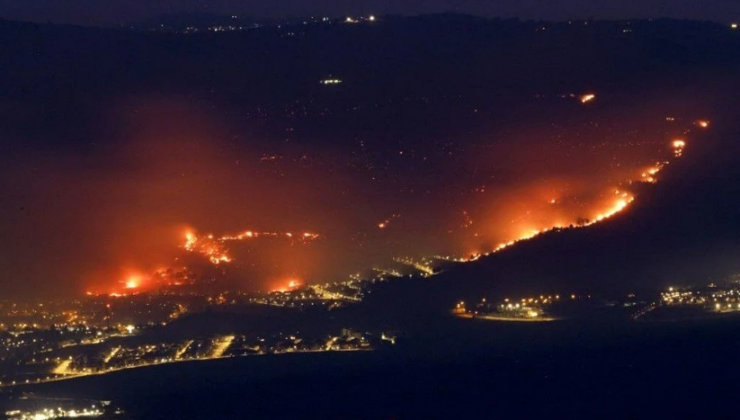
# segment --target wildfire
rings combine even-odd
[[[655,176],[663,167],[666,163],[656,163],[656,165],[647,169],[646,171],[642,172],[640,180],[647,183],[657,183]]]
[[[204,237],[198,237],[194,232],[186,232],[185,237],[186,241],[184,247],[187,251],[199,253],[209,259],[211,263],[218,265],[222,263],[226,263],[231,262],[231,257],[227,254],[227,250],[223,243],[223,241],[213,238],[213,235],[208,235]]]
[[[611,217],[625,209],[628,205],[634,201],[634,197],[629,196],[626,198],[621,198],[615,201],[613,205],[605,211],[597,215],[594,221],[583,225],[586,226],[602,221]]]
[[[580,97],[580,99],[581,103],[585,104],[591,102],[595,99],[596,95],[591,93],[587,94],[585,94]]]
[[[286,292],[295,290],[301,287],[303,283],[299,280],[295,279],[290,279],[287,283],[287,285],[281,286],[274,289],[271,291],[278,292]]]
[[[321,238],[319,234],[311,232],[303,232],[299,234],[295,234],[291,232],[257,232],[252,230],[233,235],[227,235],[216,237],[211,234],[204,236],[198,236],[194,233],[190,231],[185,233],[185,241],[183,248],[188,251],[197,253],[202,255],[209,259],[209,261],[215,265],[232,262],[233,261],[224,242],[231,241],[243,241],[261,238],[287,238],[293,243],[306,243]]]
[[[283,237],[302,242],[306,242],[318,239],[321,235],[310,232],[303,232],[299,234],[295,234],[291,232],[264,232],[247,231],[234,235],[225,235],[215,239],[222,242],[229,241],[240,241],[259,238],[276,238]]]
[[[593,202],[582,201],[578,191],[572,193],[556,184],[538,187],[535,204],[529,208],[522,208],[533,201],[524,199],[522,204],[516,203],[518,211],[510,221],[515,224],[507,229],[504,237],[497,229],[499,244],[481,252],[480,243],[476,243],[476,251],[468,254],[469,258],[461,259],[469,261],[506,249],[521,241],[528,240],[552,231],[590,226],[610,218],[627,209],[634,202],[635,198],[626,183],[615,183],[598,198],[598,207],[592,207]],[[221,235],[198,234],[196,230],[183,231],[181,247],[188,252],[199,254],[215,265],[225,265],[234,261],[228,242],[262,240],[287,241],[291,244],[306,244],[323,237],[319,234],[308,231],[274,231],[246,230],[238,233]],[[163,280],[155,275],[122,277],[110,296],[123,296],[154,288],[158,284],[181,284],[172,277]],[[636,170],[630,182],[656,183],[659,172],[673,159],[667,159]],[[681,158],[688,142],[682,138],[669,139],[664,145],[664,154],[672,153],[675,158]],[[462,224],[456,223],[458,227],[467,228],[484,224],[476,212],[472,212],[476,218],[476,225],[467,210],[458,209],[462,215]],[[402,215],[392,214],[374,226],[371,219],[367,229],[387,229]],[[277,291],[289,291],[302,287],[301,281],[294,279],[287,280],[283,278]],[[692,120],[695,127],[709,128],[709,120]],[[584,104],[595,100],[595,94],[585,94],[579,98]],[[472,230],[465,233],[466,239],[479,234]],[[382,237],[393,233],[394,229],[383,232]],[[580,214],[573,214],[575,208],[579,208]],[[434,273],[430,267],[425,273]]]
[[[674,150],[674,156],[677,157],[681,157],[683,153],[683,151],[686,145],[686,141],[679,139],[677,139],[672,142],[672,146]]]
[[[634,201],[634,196],[627,192],[621,191],[617,189],[614,193],[617,197],[608,208],[596,215],[593,220],[586,220],[580,224],[569,225],[573,228],[587,227],[605,220],[612,217],[626,208]],[[499,244],[490,252],[483,255],[489,255],[493,253],[499,252],[516,244],[536,237],[551,231],[563,228],[562,224],[558,223],[552,226],[540,229],[528,229],[524,231],[515,239]],[[481,255],[477,253],[463,261],[473,261],[478,259]]]
[[[614,194],[618,197],[605,210],[596,214],[593,220],[585,220],[581,223],[570,226],[574,228],[586,227],[603,221],[610,218],[626,209],[635,199],[634,195],[626,191],[615,189]],[[528,229],[521,233],[518,238],[505,242],[501,243],[490,252],[484,255],[489,255],[501,251],[519,242],[533,238],[549,231],[561,228],[563,226],[558,224],[548,228],[540,229]],[[657,181],[655,177],[669,161],[660,162],[642,172],[639,180],[650,183],[656,183]],[[684,149],[686,145],[686,141],[682,139],[674,139],[671,143],[675,158],[681,157]],[[585,103],[594,99],[595,95],[589,94],[581,97],[581,102]],[[709,121],[701,120],[696,123],[703,128],[708,128]],[[461,260],[463,261],[473,261],[481,256],[477,254],[469,258]],[[548,204],[557,204],[557,199],[551,199]]]
[[[392,221],[400,217],[400,214],[394,214],[382,221],[377,225],[379,229],[384,229],[388,227]]]

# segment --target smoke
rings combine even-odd
[[[656,162],[672,156],[668,145],[672,128],[656,105],[629,121],[613,109],[589,110],[574,102],[572,116],[562,121],[538,121],[527,127],[494,128],[483,139],[460,139],[457,153],[440,153],[435,147],[377,142],[357,148],[330,142],[275,144],[275,140],[235,129],[231,120],[182,98],[132,97],[108,107],[89,135],[91,142],[69,150],[33,147],[17,150],[4,168],[0,188],[5,198],[0,211],[6,230],[0,260],[17,291],[77,294],[89,289],[106,293],[123,288],[132,275],[145,279],[150,273],[168,267],[192,266],[195,257],[183,249],[187,229],[216,237],[248,231],[282,233],[255,241],[230,241],[225,244],[232,261],[198,275],[218,275],[231,285],[246,289],[272,288],[290,279],[305,282],[322,282],[346,278],[350,273],[389,264],[394,256],[461,255],[492,250],[497,244],[530,235],[533,231],[592,220],[615,206],[624,193],[632,195],[630,181]],[[286,239],[284,233],[316,232],[321,238],[306,244]]]

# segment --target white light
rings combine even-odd
[[[339,79],[326,79],[319,82],[322,84],[338,84],[343,82]]]

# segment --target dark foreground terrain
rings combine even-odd
[[[398,419],[524,417],[562,415],[632,418],[706,415],[732,409],[735,385],[740,372],[735,360],[740,343],[736,335],[740,319],[728,320],[610,324],[571,322],[517,325],[459,320],[426,336],[408,337],[405,342],[388,351],[329,354],[312,354],[256,357],[179,364],[134,370],[34,387],[25,390],[47,395],[112,399],[134,419]]]

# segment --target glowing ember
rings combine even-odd
[[[681,157],[683,153],[684,148],[686,144],[685,140],[677,139],[672,142],[672,145],[674,149],[674,156],[677,157]]]
[[[184,247],[187,251],[199,253],[209,259],[214,265],[230,262],[231,258],[227,255],[227,250],[221,240],[214,240],[212,235],[209,235],[203,238],[199,238],[194,232],[187,232],[185,235],[186,240]]]
[[[273,292],[280,292],[284,293],[290,291],[296,290],[302,286],[302,282],[300,280],[294,279],[290,279],[285,286],[282,286],[272,289]]]
[[[215,265],[232,262],[232,257],[228,255],[228,250],[224,243],[228,241],[241,241],[259,238],[288,238],[294,243],[306,243],[320,238],[320,235],[312,232],[304,232],[297,234],[290,232],[278,233],[280,232],[263,232],[247,231],[234,235],[227,235],[216,237],[211,234],[204,237],[199,237],[195,233],[188,231],[185,235],[186,240],[183,248],[190,252],[198,253],[209,259],[209,261]]]
[[[276,232],[262,232],[247,231],[234,235],[225,235],[215,239],[215,240],[223,242],[228,241],[240,241],[258,238],[273,238],[284,237],[294,239],[298,241],[305,242],[311,241],[320,238],[320,235],[312,232],[304,232],[300,234],[295,234],[291,232],[286,232],[282,233]]]
[[[581,103],[585,104],[591,102],[595,99],[596,95],[591,93],[583,95],[580,98]]]
[[[401,214],[394,214],[389,217],[381,222],[377,225],[379,229],[384,229],[388,227],[393,220],[399,218]]]

